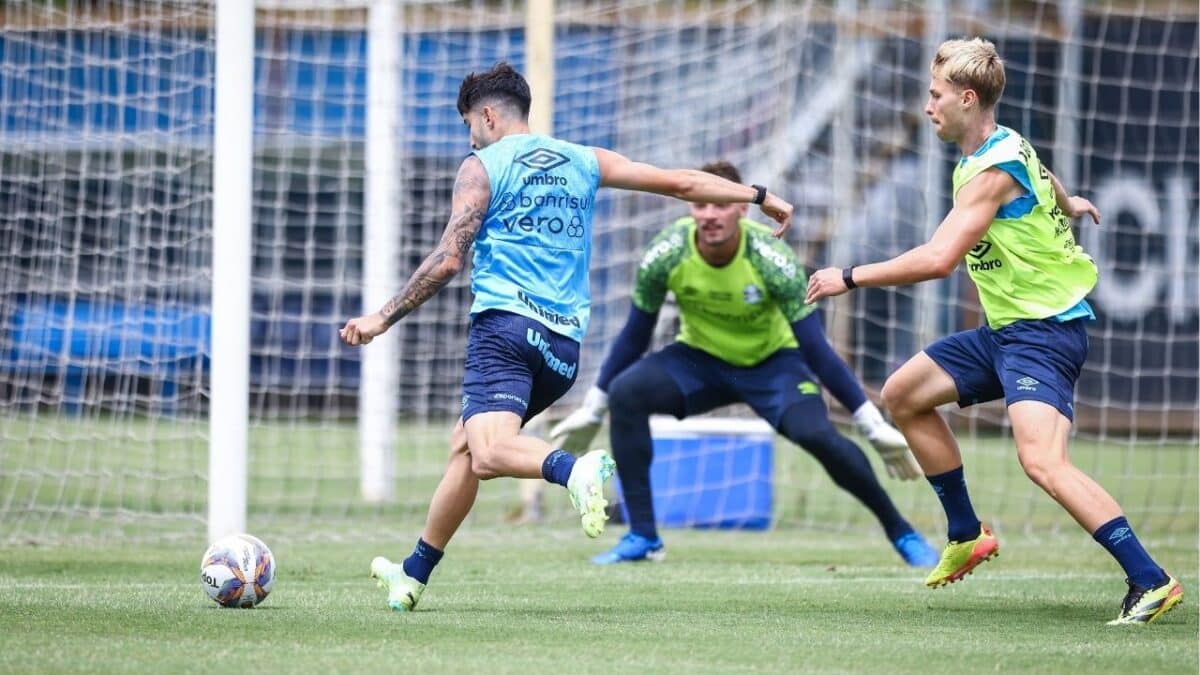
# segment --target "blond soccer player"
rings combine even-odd
[[[1090,200],[1068,194],[1054,175],[1040,162],[1031,145],[1014,130],[995,123],[995,107],[1005,85],[1004,64],[991,42],[978,39],[944,41],[932,62],[926,114],[940,139],[956,145],[962,154],[953,174],[953,207],[928,242],[887,261],[858,266],[822,269],[811,277],[806,298],[809,303],[856,288],[904,285],[948,276],[964,257],[987,318],[987,325],[944,337],[913,357],[888,379],[881,394],[948,515],[948,544],[925,583],[932,588],[957,581],[998,552],[998,541],[974,512],[963,475],[962,459],[955,438],[936,408],[952,401],[964,406],[1004,398],[1020,462],[1028,477],[1052,497],[1117,560],[1127,576],[1128,590],[1114,624],[1151,623],[1181,601],[1184,588],[1147,554],[1115,500],[1097,483],[1072,464],[1068,456],[1068,440],[1073,421],[1074,387],[1088,353],[1086,324],[1096,317],[1085,298],[1098,280],[1095,263],[1074,240],[1070,219],[1088,215],[1098,224],[1100,215]]]

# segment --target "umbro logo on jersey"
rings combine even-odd
[[[1001,268],[1003,267],[1003,262],[998,258],[984,261],[983,259],[990,251],[993,246],[992,243],[985,240],[981,240],[966,254],[970,257],[978,261],[968,263],[968,270],[971,272],[985,272]]]
[[[1015,381],[1018,385],[1018,390],[1031,391],[1036,391],[1039,381],[1029,376],[1025,376]]]
[[[989,252],[992,247],[991,243],[985,240],[981,240],[967,253],[970,257],[981,260]]]
[[[522,182],[526,185],[551,185],[566,186],[568,183],[566,177],[543,173],[539,173],[525,176]]]
[[[560,153],[544,148],[537,148],[529,152],[515,158],[514,161],[530,168],[541,171],[547,171],[569,163],[570,159]]]
[[[796,386],[802,395],[815,395],[820,393],[820,387],[814,382],[805,380],[801,382]]]

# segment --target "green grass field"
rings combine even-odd
[[[1154,553],[1181,575],[1189,594],[1180,607],[1151,627],[1108,627],[1124,591],[1119,570],[1082,532],[1042,544],[1016,537],[1002,541],[1003,552],[962,583],[931,592],[920,584],[922,573],[905,569],[883,541],[786,529],[766,533],[667,531],[667,562],[600,568],[586,563],[587,556],[611,544],[621,531],[616,526],[595,543],[564,527],[522,527],[504,531],[467,531],[450,549],[415,614],[394,614],[365,572],[373,554],[403,555],[412,537],[405,531],[389,544],[275,543],[279,567],[275,591],[259,609],[221,610],[205,596],[197,578],[200,550],[187,546],[12,547],[0,549],[0,672],[200,672],[727,673],[731,672],[836,673],[1112,672],[1195,673],[1197,668],[1196,548],[1159,546]]]
[[[202,539],[208,486],[207,422],[108,418],[21,419],[0,416],[0,485],[0,545],[118,539]],[[249,449],[249,527],[265,536],[313,537],[328,529],[366,535],[398,525],[419,529],[428,501],[445,465],[447,425],[411,425],[400,429],[396,465],[396,500],[387,505],[365,504],[358,498],[359,472],[356,428],[351,423],[258,424],[251,429]],[[1195,546],[1200,522],[1200,457],[1195,444],[1183,439],[1076,439],[1071,445],[1072,460],[1106,487],[1120,502],[1139,534]],[[961,434],[966,473],[978,511],[1001,530],[1018,528],[1036,534],[1074,531],[1074,523],[1021,472],[1010,440],[990,432]],[[851,497],[836,487],[813,458],[779,438],[774,460],[775,524],[829,532],[864,532],[876,528],[869,514]],[[888,479],[876,454],[862,442],[882,481],[905,516],[928,533],[945,527],[941,509],[925,481],[903,482]],[[503,523],[503,513],[517,501],[516,490],[509,480],[485,484],[469,524],[489,528]],[[557,521],[565,517],[566,499],[551,502]]]
[[[366,573],[373,555],[401,558],[411,550],[444,461],[444,427],[404,429],[397,465],[397,501],[386,505],[365,505],[357,496],[357,443],[352,425],[259,426],[251,433],[249,529],[271,545],[280,563],[276,590],[260,609],[221,610],[205,596],[197,576],[203,548],[208,458],[203,425],[131,419],[0,420],[7,443],[0,445],[0,672],[421,672],[620,673],[835,672],[839,673],[1108,672],[1196,673],[1198,653],[1197,449],[1186,441],[1073,443],[1072,458],[1116,494],[1154,555],[1188,586],[1184,604],[1153,627],[1108,628],[1125,590],[1120,569],[1022,474],[1006,438],[964,433],[964,457],[976,507],[1001,535],[1003,554],[965,582],[932,592],[921,585],[924,573],[903,567],[863,508],[834,486],[814,460],[781,440],[775,452],[775,528],[767,532],[665,531],[670,555],[665,563],[597,569],[586,559],[613,544],[624,528],[614,524],[599,542],[586,540],[574,525],[564,496],[552,490],[547,496],[548,526],[509,526],[503,514],[518,501],[513,481],[489,481],[414,615],[393,615]],[[907,517],[929,535],[944,533],[944,518],[927,484],[881,479]]]

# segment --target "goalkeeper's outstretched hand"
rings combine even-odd
[[[909,480],[914,480],[922,476],[923,472],[909,448],[903,435],[895,428],[885,423],[873,425],[867,432],[867,438],[883,460],[888,474],[892,479]]]
[[[603,418],[607,411],[607,393],[593,386],[588,392],[582,405],[552,428],[549,434],[552,445],[577,455],[587,450],[602,424]]]

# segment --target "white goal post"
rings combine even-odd
[[[217,0],[215,11],[215,111],[213,129],[213,208],[212,331],[208,504],[208,540],[246,531],[247,453],[249,409],[250,320],[253,182],[254,56],[254,3],[240,0]]]
[[[365,201],[362,310],[364,314],[376,311],[399,290],[403,278],[399,266],[399,251],[404,225],[399,207],[400,161],[400,78],[401,66],[398,0],[371,0],[368,9],[367,54],[367,95],[364,197]],[[400,341],[398,332],[390,331],[372,342],[371,348],[362,350],[362,375],[359,388],[358,417],[361,495],[367,502],[388,502],[394,497],[396,418],[399,411],[398,393]]]

